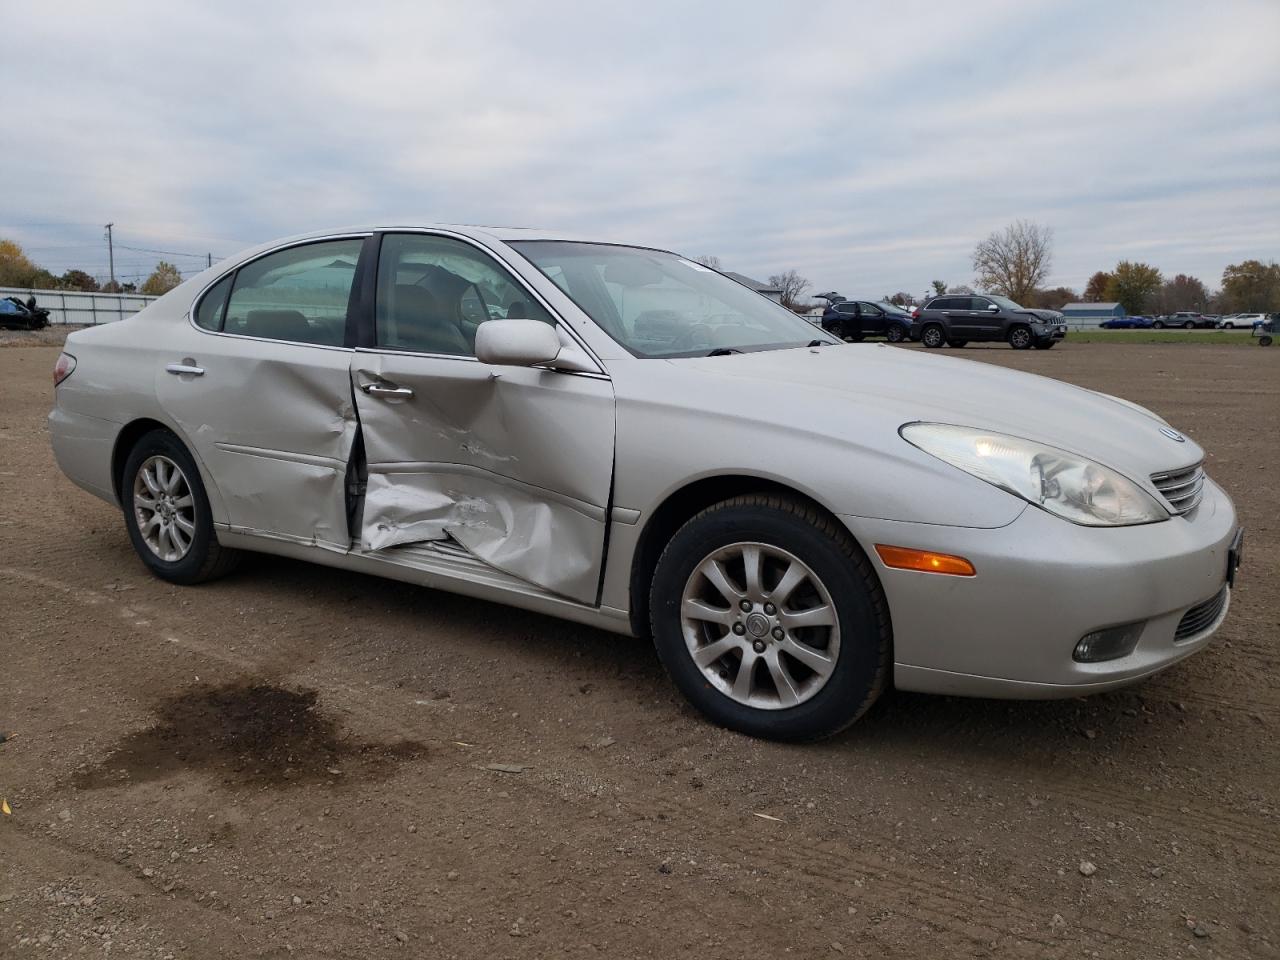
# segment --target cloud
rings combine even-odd
[[[759,276],[794,267],[821,287],[869,295],[971,280],[968,252],[983,235],[1020,216],[1053,226],[1058,246],[1052,282],[1074,285],[1124,255],[1215,282],[1227,262],[1280,255],[1280,113],[1274,105],[1280,66],[1269,47],[1280,30],[1280,8],[1271,2],[1014,3],[648,3],[622,6],[548,0],[536,5],[441,0],[433,3],[30,4],[8,11],[7,88],[7,131],[32,139],[28,149],[0,152],[0,233],[23,240],[39,262],[106,268],[97,224],[112,220],[127,245],[220,255],[276,236],[352,222],[420,220],[535,225],[719,256],[727,267]],[[149,267],[146,254],[123,260],[139,272]]]

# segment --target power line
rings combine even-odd
[[[137,252],[158,255],[186,257],[204,260],[207,258],[207,254],[160,250],[134,247],[121,244],[117,244],[118,248]],[[222,259],[220,256],[214,258]]]

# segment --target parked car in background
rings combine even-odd
[[[1153,320],[1149,317],[1138,315],[1114,317],[1103,322],[1098,326],[1104,329],[1150,329],[1153,325]]]
[[[869,336],[884,336],[891,342],[897,343],[909,338],[913,319],[903,307],[884,301],[842,301],[829,304],[822,314],[821,325],[826,331],[845,340],[859,341]]]
[[[37,305],[33,296],[24,302],[17,297],[11,296],[0,300],[0,327],[16,329],[36,330],[47,326],[49,322],[49,311]]]
[[[120,508],[123,529],[145,568],[170,583],[195,584],[230,572],[241,549],[285,556],[499,602],[628,635],[651,637],[676,687],[715,722],[758,736],[801,741],[832,734],[859,718],[885,688],[1017,698],[1074,697],[1137,682],[1205,647],[1226,618],[1240,537],[1231,498],[1203,472],[1204,450],[1153,413],[1130,402],[1017,371],[908,351],[851,347],[734,280],[672,253],[525,230],[431,225],[310,234],[265,244],[203,271],[132,317],[72,333],[56,362],[49,434],[59,466],[76,485]],[[367,623],[358,604],[348,614],[356,637]],[[501,304],[500,320],[467,305]],[[1002,306],[1028,328],[1048,325]]]
[[[1219,322],[1214,318],[1208,317],[1197,312],[1189,311],[1183,311],[1170,315],[1158,317],[1153,321],[1153,327],[1160,329],[1168,327],[1189,329],[1198,328],[1215,329]]]
[[[1049,349],[1066,336],[1065,316],[1057,311],[1025,308],[1007,298],[993,295],[958,296],[949,294],[933,298],[912,322],[911,337],[923,342],[926,347],[937,348],[943,346],[962,347],[971,341],[1006,341],[1015,349]]]
[[[1267,322],[1269,316],[1264,313],[1242,313],[1223,317],[1221,324],[1222,329],[1234,329],[1238,328],[1249,330],[1260,324]]]

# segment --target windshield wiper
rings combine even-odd
[[[734,354],[739,354],[744,352],[736,348],[720,347],[712,350],[705,355],[708,357],[713,357]]]

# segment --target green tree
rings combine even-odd
[[[0,240],[0,286],[30,287],[38,269],[31,261],[17,242],[9,240]]]
[[[1121,261],[1116,266],[1107,285],[1105,295],[1105,300],[1119,302],[1128,314],[1142,314],[1148,303],[1161,287],[1162,277],[1158,269],[1144,263]]]
[[[1221,296],[1224,310],[1228,312],[1280,312],[1280,264],[1275,263],[1263,264],[1260,260],[1251,259],[1238,264],[1229,265],[1224,269]]]
[[[95,278],[80,269],[68,269],[57,282],[62,289],[86,292],[95,292],[99,291],[99,285]]]
[[[937,280],[932,280],[931,284],[935,295],[940,296],[946,293],[947,286],[945,281]]]
[[[1042,284],[1047,277],[1052,261],[1052,230],[1029,221],[1018,220],[1001,231],[994,232],[975,247],[972,257],[973,266],[976,274],[975,282],[985,291],[1001,294],[1021,303],[1028,299],[1033,291]]]
[[[142,294],[158,296],[165,294],[177,286],[182,282],[182,277],[177,267],[165,261],[159,261],[155,269],[142,285],[141,290]]]
[[[1089,279],[1083,295],[1083,302],[1101,302],[1105,300],[1107,295],[1107,288],[1112,278],[1110,273],[1103,271],[1098,271]]]

